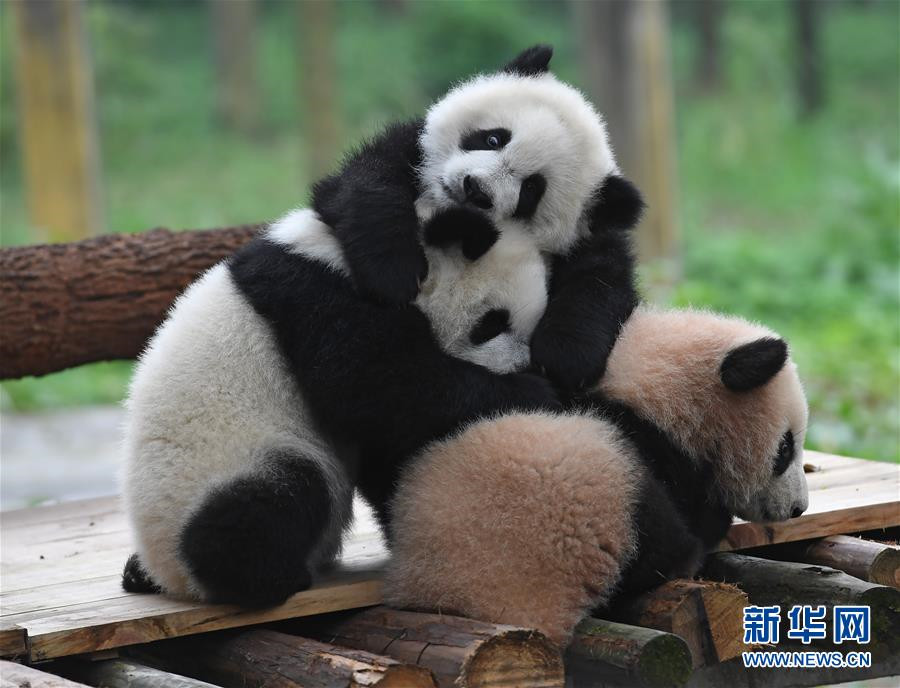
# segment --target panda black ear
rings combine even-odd
[[[503,67],[502,71],[523,76],[538,76],[548,71],[549,63],[553,54],[553,49],[550,45],[540,44],[531,47],[522,52]]]
[[[784,340],[772,337],[765,337],[737,347],[727,354],[720,367],[720,374],[723,384],[732,391],[743,392],[758,388],[772,379],[783,367],[787,359],[788,349]]]
[[[618,175],[610,175],[604,181],[599,193],[599,198],[592,210],[589,222],[590,232],[595,233],[607,230],[617,231],[630,229],[636,226],[640,219],[646,206],[640,192],[632,182]]]

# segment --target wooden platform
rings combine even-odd
[[[3,513],[0,546],[0,656],[13,656],[33,661],[119,647],[171,637],[376,604],[380,602],[380,570],[386,556],[382,540],[371,519],[358,520],[339,568],[311,589],[293,596],[283,606],[259,611],[246,611],[223,605],[213,606],[173,600],[157,595],[127,594],[120,588],[120,574],[125,560],[132,550],[125,521],[115,497]],[[736,523],[720,549],[741,549],[779,542],[900,525],[900,465],[807,452],[804,461],[819,469],[807,474],[810,488],[810,509],[801,517],[784,523],[764,524]]]

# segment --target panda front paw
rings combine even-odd
[[[357,289],[366,297],[388,305],[405,305],[415,300],[428,273],[428,263],[423,249],[416,239],[390,242],[377,250],[353,255],[352,249],[347,251],[350,268]]]
[[[557,412],[563,410],[563,406],[556,391],[550,381],[543,377],[529,373],[511,373],[504,376],[512,388],[511,392],[512,405],[514,409],[526,411],[546,411]]]
[[[464,256],[469,260],[477,260],[492,247],[501,234],[488,217],[481,213],[466,207],[456,207],[437,212],[424,228],[424,240],[429,245],[441,247],[459,243]]]
[[[596,385],[604,374],[609,353],[598,341],[581,341],[577,334],[556,332],[555,329],[538,327],[531,340],[531,360],[533,368],[548,378],[562,391],[568,395],[573,395]]]

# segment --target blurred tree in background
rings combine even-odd
[[[667,38],[644,47],[644,56],[658,49],[668,84],[674,124],[664,136],[631,106],[618,120],[644,153],[657,156],[655,185],[665,183],[672,200],[664,215],[677,229],[666,252],[680,255],[680,280],[659,279],[660,262],[648,259],[643,266],[645,289],[653,300],[715,308],[765,322],[788,337],[808,388],[812,411],[808,444],[814,448],[900,461],[900,175],[898,3],[893,0],[815,2],[796,0],[769,2],[698,0],[661,6]],[[624,15],[618,4],[544,1],[430,2],[387,0],[303,4],[272,0],[245,0],[241,3],[90,0],[84,16],[93,63],[107,227],[112,231],[140,231],[152,227],[201,228],[265,220],[306,201],[309,184],[354,144],[389,120],[416,115],[454,82],[477,71],[493,69],[530,43],[547,42],[555,45],[554,72],[580,86],[611,113],[620,101],[603,102],[603,92],[630,82],[635,64],[597,63],[598,55],[613,55],[611,40],[635,40],[620,26],[584,21],[605,11]],[[4,246],[40,240],[28,218],[21,146],[24,129],[14,81],[15,28],[9,3],[1,3],[0,20],[0,229]],[[131,366],[112,362],[2,385],[2,408],[25,410],[120,400]],[[638,103],[667,101],[656,87]],[[229,40],[235,20],[247,29]],[[661,147],[671,145],[671,171]]]

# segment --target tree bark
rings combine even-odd
[[[109,235],[67,244],[29,246],[0,249],[0,369],[0,379],[44,374],[95,361],[133,358],[140,352],[176,296],[202,272],[248,241],[260,227],[247,226],[216,230],[174,233],[163,229],[133,235]]]
[[[747,595],[731,585],[725,585],[708,581],[674,580],[623,604],[612,612],[612,616],[618,621],[672,633],[682,638],[690,648],[694,667],[722,662],[737,656],[745,648],[742,644],[742,611],[747,602]]]
[[[394,610],[386,607],[375,607],[364,611],[338,615],[297,625],[298,632],[345,646],[387,655],[395,659],[428,668],[433,671],[441,688],[469,688],[507,686],[564,686],[564,668],[560,650],[538,631],[483,622],[459,617]]]
[[[186,674],[221,685],[245,688],[318,688],[322,686],[357,688],[376,686],[383,688],[438,688],[434,676],[425,668],[403,663],[391,658],[265,629],[232,633],[199,635],[135,647],[132,651],[137,657],[148,657],[168,670]]]
[[[886,657],[900,649],[900,590],[865,582],[832,568],[789,562],[779,562],[731,553],[716,553],[708,558],[704,574],[713,579],[736,584],[748,593],[751,602],[756,605],[780,605],[782,609],[782,624],[786,623],[786,612],[794,605],[868,605],[871,609],[871,643],[865,647],[873,652],[873,657]]]
[[[640,687],[684,686],[690,676],[692,669],[692,659],[690,650],[684,640],[673,634],[656,630],[590,618],[583,621],[576,629],[575,636],[566,651],[566,672],[576,688],[589,687],[607,683]]]

